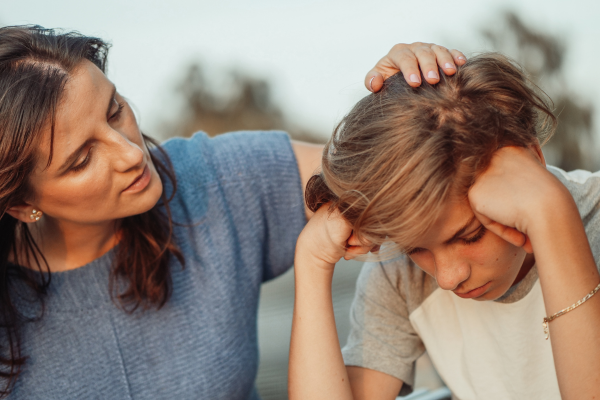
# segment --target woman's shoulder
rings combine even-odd
[[[198,132],[188,138],[173,138],[164,142],[159,149],[154,149],[154,155],[172,165],[177,185],[175,199],[187,203],[193,201],[195,210],[202,210],[201,204],[210,196],[226,195],[226,191],[215,190],[214,187],[233,186],[239,187],[237,193],[244,192],[248,196],[258,196],[260,192],[258,182],[270,181],[274,187],[287,187],[284,181],[299,176],[295,158],[288,135],[284,132],[270,131],[243,131],[222,134],[212,138],[203,132]],[[166,193],[170,193],[172,189],[171,182],[163,178]],[[161,149],[169,159],[164,160]]]
[[[295,161],[289,137],[285,132],[275,131],[241,131],[222,134],[211,138],[205,132],[197,132],[189,138],[173,138],[164,142],[161,146],[169,157],[177,175],[184,175],[191,172],[196,177],[200,176],[206,182],[222,178],[236,177],[255,173],[267,164],[289,161]]]

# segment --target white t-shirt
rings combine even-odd
[[[546,315],[537,270],[534,266],[524,279],[496,301],[477,301],[459,298],[451,292],[440,289],[433,278],[421,270],[405,255],[393,260],[379,263],[366,263],[359,277],[350,316],[352,329],[343,352],[345,364],[377,370],[401,379],[407,387],[414,384],[414,365],[417,358],[426,350],[441,377],[452,392],[454,398],[462,400],[560,399],[550,340],[546,340],[541,322]],[[580,170],[567,173],[557,168],[549,167],[550,171],[565,185],[573,196],[580,212],[596,263],[600,265],[600,171],[594,174]]]

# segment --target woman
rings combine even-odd
[[[295,241],[306,220],[301,185],[318,165],[320,147],[292,142],[280,132],[236,133],[209,139],[201,133],[188,140],[176,139],[159,146],[141,133],[130,106],[104,74],[108,46],[100,39],[34,27],[7,27],[0,30],[0,204],[3,212],[0,221],[0,314],[2,325],[1,359],[4,395],[25,399],[152,398],[258,399],[254,384],[258,361],[256,314],[260,284],[286,271],[292,264]],[[454,63],[449,51],[425,44],[396,47],[367,77],[375,88],[384,81],[380,69],[401,65],[410,78],[418,68],[416,56],[405,58],[414,49],[423,54],[424,65]]]
[[[600,174],[580,171],[569,173],[546,165],[540,147],[549,137],[556,123],[547,100],[532,87],[522,70],[498,53],[477,56],[437,84],[413,89],[396,76],[387,81],[381,93],[367,96],[344,118],[326,147],[322,161],[322,173],[312,178],[306,193],[308,205],[317,211],[298,239],[295,262],[296,295],[290,356],[289,390],[291,399],[394,399],[403,387],[410,389],[414,381],[414,361],[426,350],[456,399],[594,399],[600,392],[600,294],[600,278],[595,260],[600,260]],[[334,265],[341,257],[352,258],[386,242],[394,242],[405,254],[390,261],[366,264],[359,279],[351,314],[352,328],[346,347],[340,353],[331,304],[331,281]]]

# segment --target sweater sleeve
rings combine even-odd
[[[285,132],[268,131],[231,132],[211,138],[202,133],[195,134],[192,138],[171,140],[164,144],[175,167],[178,183],[178,197],[183,199],[182,209],[188,210],[184,218],[194,222],[215,219],[216,215],[204,215],[214,208],[222,209],[223,214],[232,230],[223,233],[229,241],[235,241],[241,250],[240,256],[260,253],[262,281],[271,279],[285,272],[293,263],[295,243],[306,222],[301,184],[297,162],[288,136]],[[212,206],[211,202],[219,202],[219,207]]]

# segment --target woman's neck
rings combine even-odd
[[[57,272],[75,269],[85,265],[103,255],[115,246],[119,240],[117,221],[109,221],[97,224],[78,224],[66,221],[61,221],[45,216],[38,222],[30,225],[30,230],[34,239],[48,263],[51,272]]]

